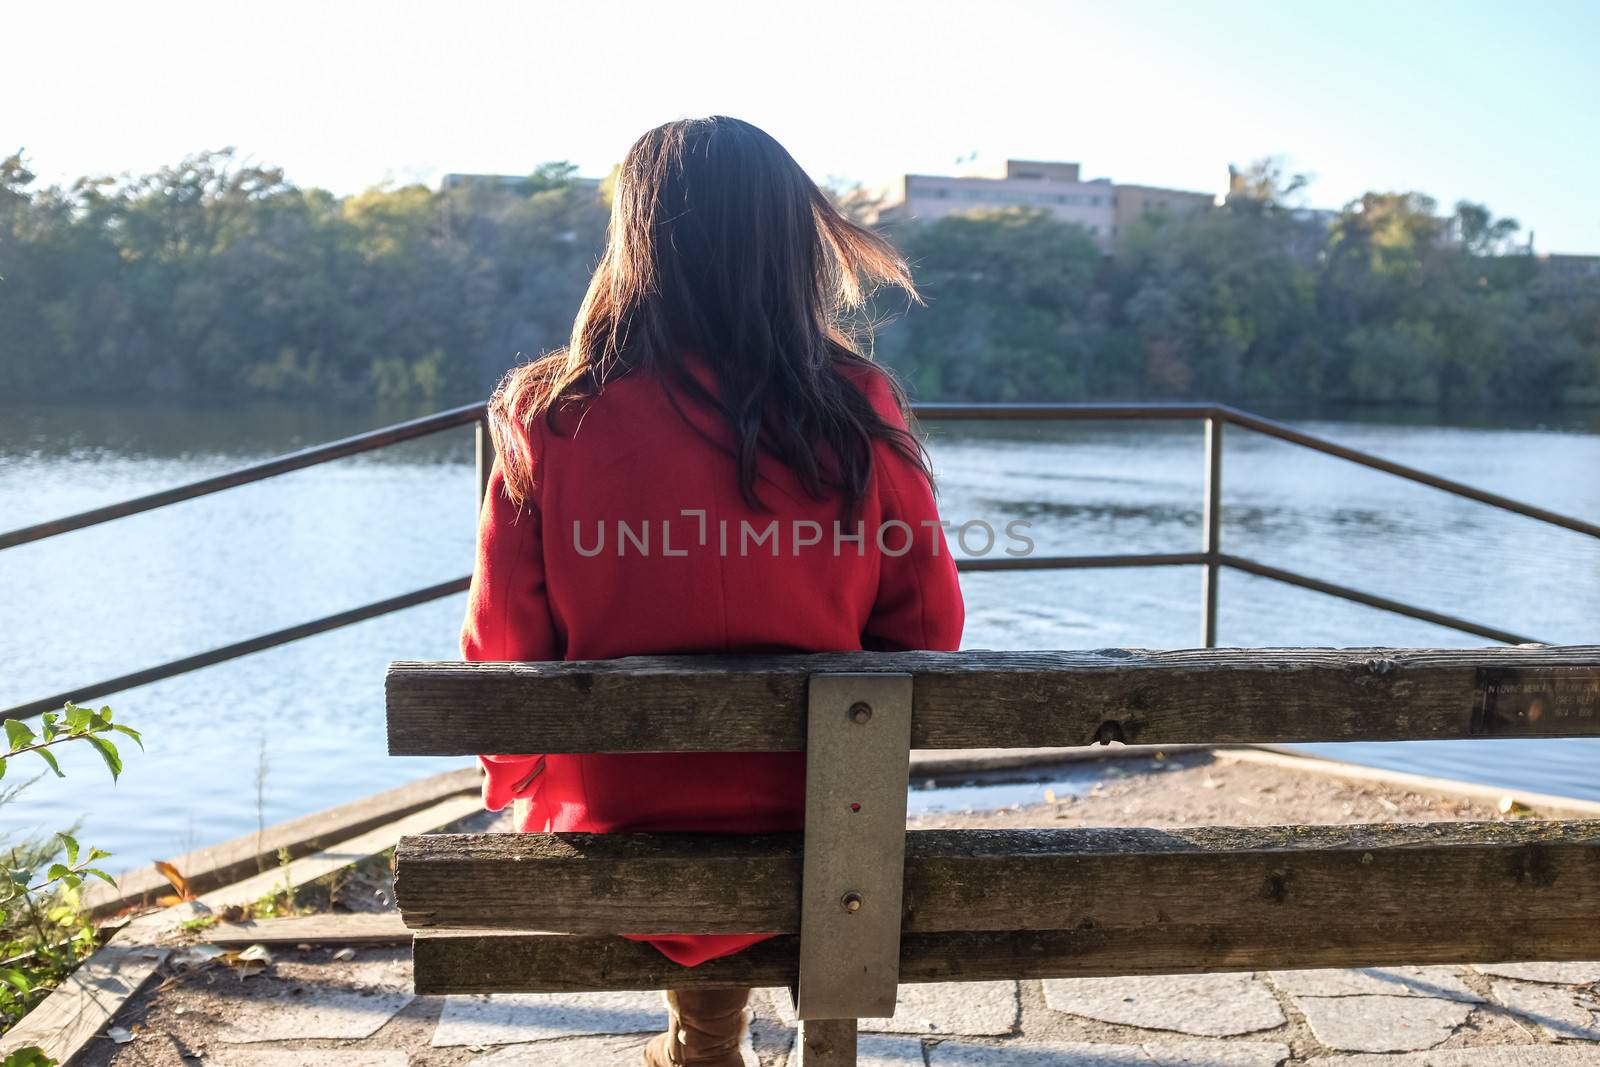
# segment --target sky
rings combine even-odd
[[[0,102],[0,152],[22,149],[43,182],[153,170],[199,150],[233,145],[254,161],[284,166],[291,180],[349,194],[379,183],[430,182],[449,172],[526,173],[545,160],[572,160],[584,174],[603,175],[644,129],[674,118],[718,112],[748,119],[773,133],[816,178],[887,185],[905,173],[952,173],[1013,158],[1081,161],[1084,177],[1222,192],[1228,167],[1272,155],[1313,178],[1308,203],[1335,208],[1366,191],[1422,190],[1446,205],[1468,198],[1521,221],[1540,252],[1600,251],[1600,0],[1416,0],[1317,2],[1098,0],[939,2],[705,0],[409,3],[335,0],[246,3],[128,0],[54,5],[6,0],[0,35],[7,86]]]

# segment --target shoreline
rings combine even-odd
[[[1045,749],[915,750],[911,759],[911,778],[947,779],[1004,772],[1032,772],[1029,778],[1054,768],[1102,760],[1149,760],[1159,755],[1172,756],[1209,752],[1221,758],[1279,767],[1286,770],[1371,783],[1439,797],[1461,797],[1494,804],[1507,797],[1553,818],[1600,818],[1600,801],[1427,775],[1350,762],[1281,745],[1229,746],[1195,745],[1114,745]]]

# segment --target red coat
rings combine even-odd
[[[758,493],[768,512],[748,508],[738,489],[728,432],[714,415],[682,402],[675,408],[660,381],[639,373],[611,382],[581,416],[563,419],[559,436],[541,425],[528,443],[536,464],[536,488],[520,510],[506,498],[497,465],[480,518],[478,554],[460,646],[468,661],[598,660],[640,654],[800,653],[853,650],[953,650],[959,646],[964,611],[955,569],[929,487],[919,471],[885,445],[875,447],[873,480],[853,526],[840,524],[839,502],[810,500],[788,469],[766,457],[759,462]],[[485,805],[494,811],[517,799],[522,831],[788,831],[804,825],[804,754],[483,755]],[[688,966],[739,950],[760,936],[718,935],[651,938],[667,956]],[[903,425],[881,373],[862,371],[857,380],[884,418]]]

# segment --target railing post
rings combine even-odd
[[[476,502],[480,511],[487,492],[489,480],[495,458],[495,449],[486,418],[481,418],[474,423],[475,431],[476,463]]]
[[[1220,564],[1220,525],[1222,498],[1223,420],[1213,414],[1205,419],[1205,440],[1206,466],[1203,501],[1203,537],[1202,550],[1206,556],[1202,578],[1202,633],[1204,648],[1216,647]]]

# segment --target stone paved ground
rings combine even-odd
[[[1285,1067],[1600,1067],[1600,962],[1281,972],[1256,974],[1001,982],[905,987],[894,1019],[863,1021],[861,1067]],[[171,967],[117,1016],[110,1032],[79,1058],[86,1065],[275,1067],[633,1067],[649,1034],[665,1022],[659,993],[429,998],[411,996],[408,952],[401,948],[364,948],[345,960],[327,947],[280,953],[265,970],[245,977],[224,959]],[[986,813],[958,812],[918,821],[920,825],[1187,824],[1495,817],[1487,806],[1196,758],[1141,767],[1132,762],[1101,768],[1093,785],[1038,806]],[[764,989],[756,994],[747,1062],[755,1067],[799,1067],[787,995]]]
[[[1572,1067],[1600,1065],[1600,963],[1476,968],[1432,967],[905,986],[894,1018],[863,1022],[861,1067],[1276,1067],[1293,1063],[1329,1067]],[[87,1064],[216,1065],[223,1067],[457,1067],[632,1067],[647,1036],[663,1024],[664,1008],[659,992],[413,998],[405,949],[370,949],[338,962],[327,948],[281,953],[265,971],[245,977],[220,960],[172,976],[164,988],[137,1001],[115,1021],[126,1043],[101,1039],[81,1061]],[[753,997],[749,1067],[799,1067],[787,993],[762,989]]]

